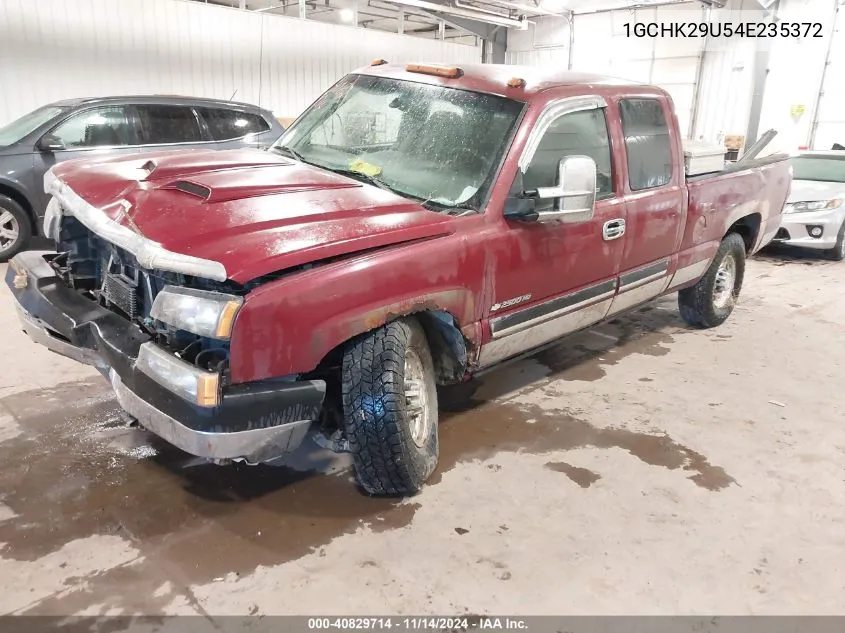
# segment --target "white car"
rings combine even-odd
[[[792,189],[783,212],[781,226],[773,240],[779,243],[826,251],[831,259],[838,261],[845,259],[845,151],[807,151],[792,157],[793,177]]]

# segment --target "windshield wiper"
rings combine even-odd
[[[436,212],[446,213],[450,215],[461,215],[469,213],[467,212],[478,213],[477,209],[465,202],[453,205],[432,200],[413,195],[396,188],[390,186],[378,178],[353,169],[330,169],[335,173],[343,175],[370,184],[384,190],[389,191],[403,197],[418,201],[423,207]]]
[[[448,215],[467,215],[471,212],[476,214],[479,210],[466,202],[451,204],[434,201],[429,199],[422,201],[422,206],[430,210],[437,212],[445,213]]]
[[[301,155],[289,146],[281,145],[274,145],[269,148],[270,150],[294,159],[301,162],[306,162]]]
[[[383,181],[374,176],[371,176],[360,171],[349,169],[329,169],[335,173],[368,183],[381,189],[403,196],[407,196],[408,195],[388,185]]]

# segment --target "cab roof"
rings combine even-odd
[[[639,87],[659,89],[634,81],[597,74],[563,71],[551,68],[498,64],[429,64],[433,66],[451,68],[456,67],[464,71],[460,78],[446,78],[434,75],[406,71],[406,64],[384,63],[379,65],[371,65],[358,70],[358,74],[391,77],[460,88],[495,94],[522,100],[547,89],[565,86]],[[508,86],[508,81],[516,78],[525,80],[525,85],[518,88]]]

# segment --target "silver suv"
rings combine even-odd
[[[285,130],[269,111],[247,104],[206,99],[164,96],[131,96],[71,100],[52,103],[29,113],[0,129],[0,261],[5,261],[24,248],[31,236],[40,233],[41,222],[48,200],[43,190],[43,177],[46,171],[58,162],[73,159],[178,149],[203,148],[231,149],[241,147],[267,147]]]

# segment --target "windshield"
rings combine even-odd
[[[845,183],[845,151],[842,156],[811,157],[811,156],[793,158],[791,162],[793,167],[793,180],[804,180]]]
[[[421,201],[438,210],[456,208],[479,210],[523,104],[513,100],[492,95],[401,80],[353,74],[344,79],[317,100],[277,142],[273,149],[317,166],[354,177]]]
[[[62,108],[51,106],[47,106],[35,110],[0,128],[0,146],[6,146],[14,144],[33,131],[48,121],[62,112]]]

